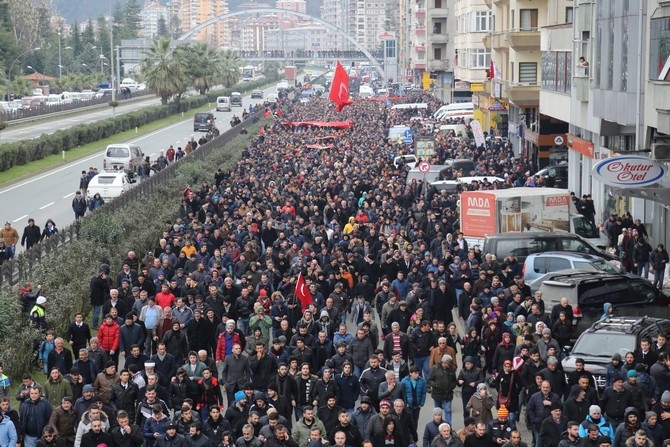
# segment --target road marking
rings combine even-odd
[[[97,153],[88,157],[74,161],[64,166],[37,177],[31,179],[13,186],[0,191],[0,195],[4,194],[37,181],[40,181],[53,175],[71,168],[80,164],[86,164],[91,160],[100,157],[101,153]],[[131,141],[131,143],[135,143],[143,139],[152,137],[159,133],[191,121],[193,119],[188,119],[179,122],[167,127],[158,130],[138,139]]]
[[[54,204],[56,202],[51,202],[39,208],[41,210],[42,210]]]
[[[22,216],[14,220],[13,219],[13,223],[15,223],[22,220],[27,217],[29,216],[26,214]]]
[[[64,199],[66,199],[76,194],[73,192],[67,195],[62,197]]]

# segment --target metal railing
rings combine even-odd
[[[81,220],[60,229],[58,233],[46,239],[10,260],[6,260],[0,267],[0,286],[7,284],[14,286],[31,278],[33,269],[40,264],[43,258],[58,247],[69,243],[78,238]],[[133,202],[146,197],[169,183],[181,161],[180,160],[155,173],[148,179],[138,184],[120,196],[106,203],[100,208],[84,216],[82,220],[88,219],[90,215],[102,213],[115,214],[120,212]],[[221,150],[245,129],[255,123],[254,117],[259,119],[264,111],[263,107],[258,106],[249,118],[210,141],[202,145],[183,159],[195,159],[202,160],[208,157],[214,150]]]

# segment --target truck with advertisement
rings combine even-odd
[[[555,188],[533,188],[520,187],[507,189],[484,191],[464,191],[460,196],[461,220],[461,229],[468,240],[482,241],[487,235],[512,232],[568,232],[578,235],[599,247],[607,246],[607,239],[597,226],[576,211],[568,190]]]
[[[284,69],[284,80],[288,82],[291,86],[295,85],[295,84],[297,77],[297,67],[293,66],[286,66]]]

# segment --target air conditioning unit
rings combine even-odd
[[[656,160],[670,160],[670,141],[663,141],[661,142],[657,142],[652,144],[652,158]]]

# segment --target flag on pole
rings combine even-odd
[[[502,76],[493,59],[491,59],[490,62],[490,71],[489,75],[491,79],[502,79]]]
[[[352,103],[349,97],[349,79],[348,75],[342,66],[339,61],[337,61],[329,96],[332,101],[336,103],[336,110],[339,112],[346,106]]]
[[[306,310],[309,305],[313,303],[313,299],[306,285],[304,278],[300,272],[297,279],[295,291],[295,295],[299,300],[301,304],[302,312]]]

